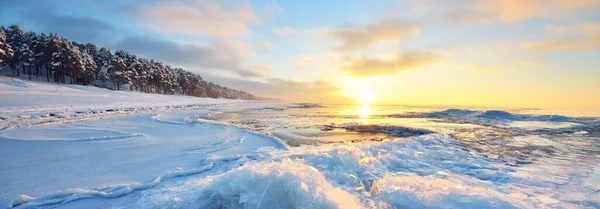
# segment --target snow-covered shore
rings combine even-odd
[[[183,118],[168,114],[175,111],[192,111],[199,115],[217,109],[229,111],[261,107],[274,104],[256,101],[230,100],[117,91],[77,85],[60,85],[49,83],[28,81],[0,76],[0,130],[0,180],[0,200],[5,203],[15,197],[16,202],[4,206],[17,205],[31,199],[19,194],[38,197],[50,194],[51,198],[45,198],[31,201],[30,206],[50,204],[59,196],[74,200],[82,196],[120,196],[140,189],[154,186],[166,179],[201,172],[206,167],[197,164],[199,159],[219,159],[266,152],[260,150],[285,149],[286,145],[272,138],[249,132],[241,128],[217,123],[206,123],[182,122]],[[91,188],[114,188],[117,184],[120,192],[97,191]]]

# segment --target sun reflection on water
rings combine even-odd
[[[358,112],[359,112],[360,117],[364,119],[367,119],[371,113],[371,110],[368,104],[369,103],[363,103],[360,108]]]

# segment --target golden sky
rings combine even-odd
[[[245,90],[260,96],[295,101],[333,103],[360,103],[365,100],[373,104],[445,105],[590,109],[600,109],[600,0],[383,0],[373,1],[353,0],[307,1],[285,0],[190,0],[116,1],[110,4],[100,1],[6,1],[0,9],[0,24],[20,24],[23,29],[41,32],[55,32],[75,41],[90,42],[113,49],[122,49],[199,73],[207,80],[233,88]]]

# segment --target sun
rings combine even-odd
[[[368,118],[371,113],[371,109],[369,105],[370,102],[374,101],[377,97],[377,96],[374,91],[373,91],[369,88],[361,88],[357,93],[355,97],[355,98],[361,102],[361,106],[358,112],[361,118],[365,119]]]
[[[369,88],[362,88],[357,92],[356,99],[358,99],[361,103],[366,104],[370,103],[371,102],[377,98],[377,96],[374,91]]]
[[[368,118],[371,113],[370,107],[369,107],[368,103],[363,103],[360,108],[358,114],[359,112],[360,117],[363,118]]]

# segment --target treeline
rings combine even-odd
[[[122,50],[111,53],[110,49],[100,48],[91,43],[83,44],[68,40],[55,34],[37,34],[33,32],[24,32],[16,25],[12,25],[7,28],[0,26],[0,67],[9,68],[14,76],[21,76],[21,73],[26,74],[29,79],[43,77],[49,82],[90,85],[119,90],[123,86],[127,86],[131,90],[140,91],[148,93],[179,94],[201,97],[236,99],[257,99],[254,95],[241,91],[230,89],[204,80],[201,76],[179,68],[175,68],[157,61],[140,57]]]

